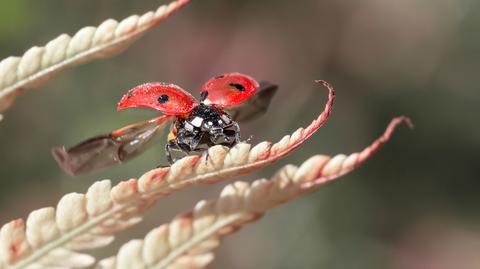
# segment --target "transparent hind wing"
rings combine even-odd
[[[52,153],[59,166],[67,173],[71,175],[77,175],[90,173],[103,170],[111,166],[125,162],[137,156],[145,151],[150,143],[162,134],[166,126],[170,124],[172,117],[168,116],[161,116],[156,118],[124,127],[109,134],[105,135],[96,136],[67,149],[63,146],[53,148]]]
[[[269,82],[263,81],[258,84],[260,85],[258,91],[249,99],[240,104],[235,106],[225,107],[224,109],[231,115],[233,120],[239,122],[246,122],[254,119],[260,116],[266,112],[271,101],[278,89],[278,86]]]

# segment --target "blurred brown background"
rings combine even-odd
[[[392,117],[403,114],[411,117],[417,127],[412,132],[402,127],[381,151],[361,168],[332,185],[272,211],[263,219],[224,241],[211,268],[268,268],[461,269],[480,268],[480,180],[479,156],[480,144],[478,71],[480,67],[480,2],[470,0],[342,0],[288,1],[284,0],[242,1],[198,0],[150,32],[125,52],[115,58],[89,63],[62,73],[41,89],[29,91],[18,98],[0,125],[0,223],[25,216],[34,209],[55,204],[64,192],[84,192],[96,179],[109,178],[116,182],[141,175],[145,171],[165,161],[163,145],[159,144],[134,161],[98,174],[72,178],[61,172],[50,155],[50,147],[61,144],[72,145],[86,138],[155,116],[155,112],[144,110],[116,112],[115,107],[122,94],[131,87],[147,81],[174,82],[198,95],[199,88],[209,77],[226,72],[237,71],[278,83],[281,87],[268,113],[254,122],[242,125],[243,137],[254,135],[254,141],[276,140],[313,120],[324,104],[327,94],[312,83],[314,79],[327,79],[337,89],[337,98],[332,116],[328,124],[292,155],[270,168],[244,178],[249,180],[270,175],[278,168],[287,163],[297,164],[316,153],[336,154],[360,150],[378,136]],[[109,17],[119,19],[156,8],[160,1],[107,0],[101,1],[66,1],[0,0],[0,59],[21,54],[33,45],[43,45],[61,33],[73,33],[85,25],[97,25]],[[119,236],[112,247],[96,252],[106,256],[128,239],[143,237],[147,231],[192,207],[196,201],[215,197],[226,182],[218,185],[194,187],[163,200],[147,214],[145,222]]]

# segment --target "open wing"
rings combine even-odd
[[[271,101],[278,89],[278,86],[266,81],[259,82],[259,87],[256,93],[252,97],[241,103],[239,105],[226,107],[224,109],[232,116],[233,120],[240,122],[245,122],[256,118],[260,116],[266,112]]]
[[[228,73],[213,78],[207,81],[202,87],[200,92],[201,96],[201,101],[208,105],[212,104],[218,107],[223,108],[231,106],[236,106],[249,99],[257,92],[259,85],[257,81],[249,76],[238,73]]]
[[[150,108],[158,110],[167,115],[176,115],[181,116],[189,113],[198,103],[196,99],[189,93],[180,87],[174,84],[159,82],[152,82],[139,85],[128,91],[128,93],[123,96],[117,107],[118,110],[137,107]]]
[[[148,144],[161,134],[165,127],[171,123],[172,116],[165,115],[153,119],[124,127],[109,134],[91,138],[79,144],[67,149],[64,146],[52,148],[52,153],[61,168],[70,175],[76,175],[89,173],[102,170],[113,165],[122,163],[133,158],[141,153],[146,149]]]
[[[200,93],[202,102],[220,107],[226,110],[232,115],[234,120],[239,121],[248,121],[264,113],[267,109],[271,100],[276,92],[278,87],[268,82],[263,82],[259,83],[251,77],[240,73],[227,73],[213,78],[207,81],[203,86]]]

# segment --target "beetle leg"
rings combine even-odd
[[[193,152],[194,151],[203,151],[207,149],[208,149],[209,146],[208,145],[205,140],[208,139],[208,135],[206,138],[206,133],[202,131],[193,136],[189,142],[189,145]]]
[[[206,157],[205,161],[207,162],[209,158],[209,154],[208,150],[210,145],[210,140],[211,136],[208,135],[208,133],[202,131],[195,135],[190,142],[190,146],[192,151],[197,153],[199,155],[203,153],[204,152],[206,153]]]
[[[237,122],[233,122],[233,127],[235,128],[233,128],[235,132],[235,143],[239,143],[241,139],[240,134],[240,128]]]
[[[173,163],[170,150],[170,142],[171,141],[173,140],[169,140],[165,146],[165,151],[168,163],[171,164]],[[161,167],[164,165],[160,165],[158,166],[157,167],[157,168]]]
[[[223,145],[226,143],[228,143],[228,139],[227,138],[223,132],[223,129],[219,129],[214,129],[210,130],[210,139],[213,144],[218,145]]]
[[[209,152],[207,149],[205,152],[206,157],[205,158],[205,165],[208,164],[208,161],[210,157]]]
[[[168,141],[168,142],[165,147],[166,154],[168,162],[172,164],[176,161],[184,157],[189,155],[189,152],[184,149],[179,145],[177,140],[175,139]]]
[[[213,128],[209,130],[210,134],[210,138],[211,142],[215,145],[221,145],[230,147],[234,145],[238,142],[239,142],[240,137],[239,136],[239,127],[237,123],[232,121],[231,124],[228,125],[222,128]]]

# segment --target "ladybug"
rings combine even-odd
[[[118,104],[117,111],[129,108],[153,108],[165,114],[153,119],[130,125],[105,135],[96,136],[67,149],[63,146],[53,148],[52,153],[55,159],[63,170],[71,175],[75,175],[99,171],[116,164],[122,163],[135,157],[144,151],[148,146],[166,127],[171,126],[165,149],[167,159],[170,164],[188,155],[201,154],[213,145],[222,145],[230,148],[241,141],[239,121],[248,121],[265,112],[278,87],[268,82],[258,82],[249,76],[238,73],[228,73],[210,79],[201,88],[199,101],[188,92],[177,85],[159,82],[153,83],[146,83],[135,87],[127,92]]]

